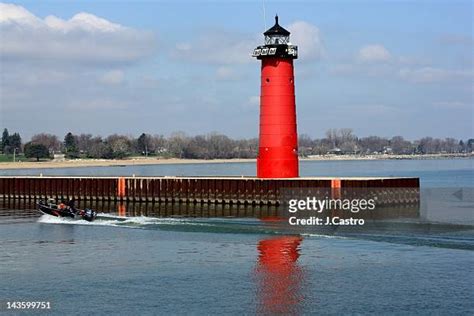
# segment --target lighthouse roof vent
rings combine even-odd
[[[290,34],[290,32],[279,25],[278,20],[278,15],[276,15],[275,18],[275,25],[263,33],[266,36],[289,36]]]

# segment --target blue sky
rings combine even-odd
[[[256,137],[258,133],[259,62],[250,57],[251,50],[263,41],[263,1],[73,1],[12,1],[3,3],[0,15],[1,55],[0,126],[21,132],[25,139],[40,131],[63,135],[68,131],[104,135],[115,133],[138,135],[142,132],[168,135],[177,130],[193,135],[215,131],[235,137]],[[329,128],[352,128],[357,135],[403,136],[411,140],[425,136],[466,138],[473,137],[473,10],[471,1],[265,1],[266,25],[271,27],[275,13],[279,14],[281,23],[292,32],[292,42],[299,46],[300,58],[295,63],[298,123],[299,133],[321,138]]]

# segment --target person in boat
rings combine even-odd
[[[61,202],[62,203],[58,204],[58,209],[74,214],[76,214],[77,210],[75,208],[75,203],[74,199],[72,199],[67,202],[65,200],[61,200]]]
[[[58,205],[58,209],[62,210],[66,210],[66,202],[65,200],[61,200],[61,201]]]
[[[67,203],[66,206],[68,209],[74,212],[76,212],[77,211],[75,207],[75,201],[74,199],[70,199]]]

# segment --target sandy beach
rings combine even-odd
[[[250,162],[254,163],[257,159],[215,159],[211,160],[197,159],[184,159],[172,158],[168,159],[148,158],[136,157],[138,158],[132,158],[120,160],[92,159],[60,160],[62,161],[40,161],[4,162],[0,163],[0,170],[13,169],[59,168],[93,167],[114,166],[145,165],[166,164],[180,164],[225,163],[241,163]],[[433,154],[431,155],[369,155],[365,156],[347,155],[331,155],[315,156],[300,158],[300,161],[327,161],[370,160],[410,159],[440,159],[463,158],[473,158],[474,154]]]
[[[0,163],[0,170],[5,169],[25,169],[48,168],[65,168],[88,167],[120,166],[141,165],[170,164],[185,164],[220,163],[252,162],[255,162],[255,159],[216,159],[212,160],[196,159],[182,159],[174,158],[168,159],[146,158],[132,158],[128,159],[118,160],[94,159],[80,159],[56,161],[42,161],[38,162],[34,161],[20,162],[6,162]]]

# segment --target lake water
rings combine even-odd
[[[6,312],[6,301],[50,301],[52,309],[46,312],[54,315],[116,314],[120,315],[259,314],[310,314],[333,315],[349,314],[438,315],[466,315],[474,313],[474,203],[472,193],[474,176],[473,159],[445,160],[301,162],[301,174],[308,176],[419,176],[422,184],[422,204],[420,209],[388,211],[381,219],[369,221],[365,227],[357,230],[341,229],[292,233],[273,223],[254,218],[164,218],[132,216],[119,220],[112,218],[92,223],[71,221],[35,215],[28,205],[17,207],[0,204],[0,312]],[[0,171],[1,174],[90,175],[254,175],[254,164],[233,164],[165,165],[150,166]]]
[[[474,159],[435,159],[431,160],[402,160],[344,161],[301,161],[300,166],[300,176],[327,176],[332,177],[355,176],[397,176],[420,177],[423,187],[453,187],[474,186]],[[246,163],[220,163],[198,164],[172,164],[107,167],[94,167],[47,169],[0,170],[0,175],[70,175],[99,176],[204,176],[228,176],[237,175],[254,176],[256,172],[254,162]]]

